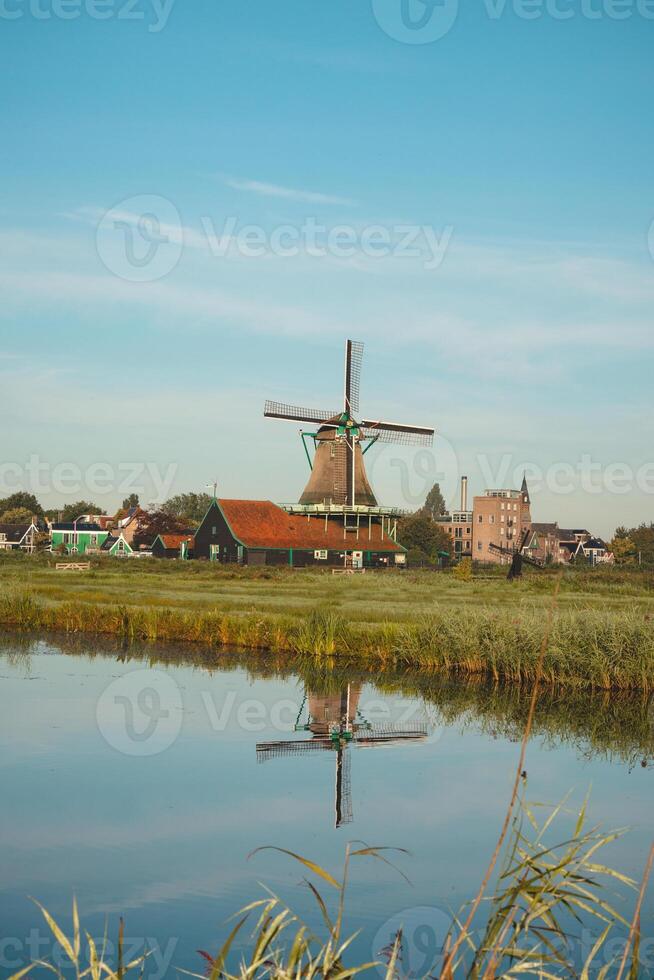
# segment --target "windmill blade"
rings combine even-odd
[[[295,740],[260,743],[256,743],[256,756],[258,762],[263,762],[271,759],[290,755],[301,754],[306,751],[327,750],[333,750],[333,744],[330,738],[314,738],[307,740]]]
[[[264,410],[264,416],[274,418],[327,425],[333,417],[338,417],[340,413],[331,411],[312,409],[266,400]]]
[[[353,822],[352,794],[351,785],[351,758],[350,753],[341,749],[337,754],[335,789],[335,825],[337,827]]]
[[[380,745],[411,741],[424,741],[428,735],[426,726],[416,726],[404,728],[393,726],[381,726],[371,731],[362,731],[355,734],[353,739],[358,747],[374,747]]]
[[[362,342],[354,341],[347,339],[346,344],[345,367],[345,390],[344,395],[345,411],[355,415],[359,413],[360,384],[362,361],[364,346]]]
[[[433,445],[434,428],[393,423],[389,423],[376,420],[362,420],[361,427],[366,438],[374,438],[382,442],[408,445],[429,446]]]

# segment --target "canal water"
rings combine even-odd
[[[432,968],[449,916],[474,894],[495,844],[511,789],[530,692],[407,674],[365,675],[355,669],[171,647],[121,648],[110,642],[4,638],[0,642],[0,738],[2,797],[0,812],[0,976],[6,976],[33,956],[57,956],[31,895],[69,928],[73,893],[77,896],[85,929],[100,938],[107,924],[112,940],[123,915],[127,947],[151,947],[149,977],[176,977],[176,967],[204,972],[200,949],[214,953],[229,930],[226,920],[269,887],[320,930],[320,919],[299,863],[274,850],[251,851],[269,844],[304,855],[338,876],[348,840],[408,849],[390,857],[406,877],[379,861],[359,857],[354,863],[348,901],[348,931],[360,930],[352,952],[363,961],[375,958],[402,924],[407,938],[406,972],[418,977]],[[526,797],[533,802],[553,805],[569,795],[553,836],[563,839],[587,793],[591,822],[607,829],[628,826],[630,832],[610,847],[603,860],[639,879],[654,830],[653,714],[644,698],[543,694],[527,759]],[[654,935],[650,899],[643,915],[644,938]],[[642,954],[654,960],[651,941]],[[580,949],[590,936],[579,934]],[[548,808],[535,808],[543,820]]]

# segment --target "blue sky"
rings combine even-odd
[[[652,183],[654,6],[597,0],[530,6],[492,0],[433,8],[445,34],[429,43],[403,43],[399,0],[318,3],[172,2],[105,0],[103,21],[87,0],[4,0],[0,12],[0,62],[4,76],[0,152],[0,392],[5,491],[33,455],[50,468],[68,462],[83,473],[79,492],[60,493],[58,480],[44,476],[43,502],[92,495],[86,475],[93,464],[105,464],[116,478],[97,499],[110,509],[119,499],[127,464],[150,463],[171,492],[200,488],[217,477],[222,495],[296,500],[307,475],[296,426],[262,419],[265,396],[326,408],[339,403],[344,337],[366,342],[362,402],[365,414],[435,425],[440,434],[433,457],[394,447],[369,452],[373,481],[382,501],[412,507],[435,475],[453,496],[458,474],[468,473],[474,493],[493,483],[512,483],[524,466],[534,473],[534,518],[591,526],[600,532],[652,518],[652,394],[654,263],[647,243],[654,212]],[[165,242],[157,252],[167,274],[137,282],[121,256],[126,228],[153,202]],[[306,246],[307,220],[329,229],[344,225],[356,239],[352,254],[314,254]],[[218,255],[210,234],[239,236],[251,224],[265,240],[263,255],[246,255],[237,243]],[[290,225],[301,245],[291,257],[274,253],[271,235]],[[364,254],[360,244],[374,225],[389,237],[385,255]],[[415,255],[401,253],[402,228],[415,229]],[[145,472],[142,498],[155,500],[158,490]],[[421,0],[408,0],[413,16],[429,12]],[[628,468],[615,493],[617,464]],[[590,483],[579,474],[588,459]]]

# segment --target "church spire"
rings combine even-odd
[[[521,492],[523,496],[523,502],[530,504],[530,498],[526,478],[526,474],[523,474],[523,479],[521,488]]]

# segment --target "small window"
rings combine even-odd
[[[328,556],[328,552],[326,549],[314,550],[314,559],[319,560],[327,560]]]
[[[489,522],[490,524],[494,524],[495,522],[495,517],[494,515],[490,515],[489,518]]]
[[[484,515],[480,514],[478,516],[478,523],[482,523],[483,521],[483,516]]]
[[[215,537],[217,533],[217,528],[216,526],[212,526],[211,534]]]
[[[477,541],[477,550],[481,551],[482,549],[482,543],[481,541]]]

